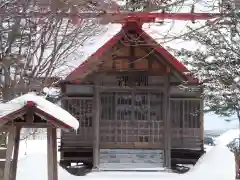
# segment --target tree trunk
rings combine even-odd
[[[2,90],[2,94],[3,102],[6,102],[11,100],[15,98],[15,92],[14,88],[8,87],[4,87]]]

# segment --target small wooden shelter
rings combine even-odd
[[[68,131],[75,127],[71,126],[75,123],[68,123],[57,118],[52,114],[49,113],[48,109],[52,109],[56,106],[56,113],[62,113],[58,111],[60,108],[55,105],[40,97],[37,97],[38,101],[39,99],[47,105],[51,104],[51,107],[40,108],[37,101],[36,102],[36,96],[25,94],[27,95],[22,95],[27,98],[21,98],[27,101],[10,101],[9,103],[1,104],[1,108],[0,112],[0,131],[8,131],[8,140],[7,145],[6,158],[4,170],[4,176],[3,180],[16,180],[17,167],[19,147],[20,136],[20,132],[21,128],[47,128],[47,158],[48,176],[48,180],[58,180],[57,157],[57,145],[56,128],[60,128],[64,131]],[[65,114],[69,114],[65,110]],[[43,110],[46,109],[47,111]]]
[[[202,111],[203,101],[201,97],[202,90],[201,83],[191,75],[187,68],[162,46],[158,43],[147,33],[142,28],[142,20],[135,17],[125,21],[120,31],[110,39],[84,62],[67,76],[67,77],[62,83],[62,92],[64,96],[62,100],[63,107],[76,117],[79,121],[81,130],[76,134],[71,132],[67,133],[63,132],[61,136],[61,164],[65,167],[69,166],[71,162],[81,162],[95,168],[108,166],[113,168],[113,164],[124,164],[125,168],[130,164],[134,167],[144,163],[161,167],[166,167],[170,168],[178,163],[182,164],[187,163],[195,163],[204,151],[203,148],[203,116]]]

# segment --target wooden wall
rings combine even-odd
[[[144,51],[143,48],[126,46],[120,43],[119,43],[117,49],[116,47],[114,48],[105,55],[102,60],[103,62],[100,67],[99,71],[102,72],[120,72],[125,71],[129,72],[134,71],[150,71],[153,73],[158,74],[162,74],[166,72],[166,67],[159,63],[159,61],[150,57],[148,52]]]
[[[147,80],[143,75],[142,79],[148,84],[143,83],[138,86],[131,87],[127,87],[123,84],[119,82],[121,78],[121,73],[117,75],[109,74],[98,74],[99,79],[100,99],[101,108],[100,109],[100,128],[99,132],[100,144],[100,148],[164,148],[164,133],[163,104],[163,78],[160,76],[147,76]],[[199,148],[202,137],[202,133],[200,105],[199,92],[187,92],[182,90],[176,86],[171,86],[170,93],[171,100],[170,105],[171,122],[172,148]],[[80,120],[80,126],[78,134],[66,133],[62,136],[64,144],[76,145],[80,146],[87,145],[91,145],[93,140],[93,119],[94,113],[93,104],[94,100],[93,97],[77,97],[77,92],[81,92],[82,96],[91,95],[94,91],[94,86],[74,85],[70,85],[66,93],[76,96],[63,99],[64,107],[71,113]],[[177,78],[171,77],[171,82],[175,82]],[[126,73],[123,73],[125,78]]]
[[[200,100],[198,99],[172,99],[170,104],[171,120],[171,127],[172,141],[171,139],[172,148],[190,148],[201,149],[202,142],[201,141],[203,137],[202,136],[202,130],[203,132],[201,125],[202,124],[201,119],[200,104]]]
[[[163,94],[161,93],[131,92],[123,92],[101,93],[101,108],[100,131],[100,148],[110,148],[110,146],[113,148],[162,148],[164,147],[163,141],[164,135],[163,131],[164,127],[163,114],[161,110],[163,109],[162,105]]]
[[[201,88],[194,85],[180,88],[178,85],[182,84],[182,77],[179,72],[166,66],[169,63],[161,63],[165,60],[160,56],[152,56],[156,52],[145,45],[144,46],[134,44],[135,40],[130,42],[127,34],[123,39],[101,57],[97,68],[80,82],[83,84],[75,85],[66,85],[65,90],[66,97],[63,101],[64,107],[78,119],[80,123],[80,127],[78,133],[71,132],[62,134],[62,145],[80,147],[93,146],[94,167],[98,166],[101,160],[99,150],[103,151],[111,149],[145,149],[160,150],[164,153],[162,159],[167,167],[171,167],[171,148],[201,148],[203,136],[202,121],[202,102],[200,98],[201,92]],[[87,83],[92,85],[86,85]]]
[[[68,132],[61,131],[61,142],[63,147],[69,147],[67,148],[74,147],[92,147],[93,135],[93,119],[94,115],[93,102],[93,98],[91,97],[66,97],[62,99],[62,106],[70,113],[79,120],[79,128],[77,132],[74,131]]]

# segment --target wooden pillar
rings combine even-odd
[[[16,131],[15,132],[15,127],[10,127],[12,128],[9,128],[8,136],[7,145],[6,158],[4,170],[4,179],[2,180],[10,180],[11,178],[11,166],[12,162],[11,164],[13,150],[14,146],[15,135]]]
[[[12,180],[16,180],[17,171],[18,157],[19,151],[20,135],[21,128],[20,127],[16,127],[15,130],[14,146],[13,158],[12,163],[12,174],[11,178]]]
[[[200,114],[199,119],[201,133],[200,135],[202,144],[201,142],[201,147],[204,151],[204,115],[203,111],[204,107],[203,94],[203,87],[201,87],[200,93],[201,91],[200,97],[201,95],[200,102],[200,106],[198,114],[199,112]]]
[[[165,128],[164,126],[165,132],[165,140],[164,138],[165,144],[165,165],[167,168],[171,168],[171,129],[170,112],[170,73],[167,72],[164,77],[165,77],[164,84],[164,116]]]
[[[100,102],[100,98],[98,84],[99,86],[98,80],[95,85],[94,103],[95,111],[95,116],[93,126],[94,131],[93,142],[93,168],[98,168],[100,159],[99,144],[99,128],[100,114],[100,110],[101,106]]]
[[[48,175],[48,180],[56,180],[58,179],[57,158],[57,141],[56,143],[57,137],[56,132],[56,128],[52,127],[48,127],[47,130],[47,157]]]

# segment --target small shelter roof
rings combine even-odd
[[[78,120],[69,113],[60,107],[48,101],[42,97],[32,93],[28,93],[9,101],[10,102],[0,104],[0,124],[3,125],[15,119],[27,114],[31,109],[34,114],[35,114],[50,123],[60,128],[65,129],[78,129],[79,125],[79,124]]]

